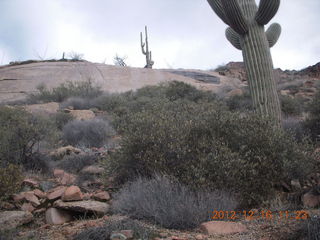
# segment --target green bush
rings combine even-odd
[[[227,98],[226,103],[230,110],[233,111],[237,110],[238,111],[244,111],[253,110],[253,106],[251,97],[249,93],[245,92],[243,95],[239,95],[231,96],[228,100]]]
[[[79,173],[84,167],[95,164],[98,161],[98,157],[96,155],[90,154],[85,154],[87,155],[81,154],[77,154],[75,155],[66,155],[62,160],[58,161],[54,164],[55,168],[63,169],[64,170],[71,173]]]
[[[283,179],[302,178],[313,166],[313,162],[309,159],[308,152],[303,144],[296,143],[293,138],[283,131],[272,126],[270,121],[261,118],[255,115],[229,111],[218,102],[204,102],[198,103],[183,99],[183,100],[170,101],[166,99],[161,101],[154,102],[147,108],[137,112],[130,112],[117,127],[123,136],[120,150],[109,156],[106,162],[106,167],[109,174],[114,175],[117,182],[121,184],[133,179],[138,175],[151,177],[154,172],[165,173],[178,179],[181,183],[198,188],[215,190],[216,189],[235,191],[241,195],[243,204],[252,205],[258,204],[272,196],[274,192],[274,185]]]
[[[58,129],[61,130],[62,130],[65,125],[71,121],[75,119],[74,118],[71,114],[63,112],[59,112],[57,113],[52,116],[55,124]]]
[[[5,166],[10,163],[15,164],[21,164],[26,165],[36,151],[36,148],[40,142],[56,135],[54,126],[51,121],[42,117],[38,116],[34,116],[24,110],[10,107],[0,107],[0,166]]]
[[[12,194],[16,193],[19,189],[21,185],[23,179],[21,170],[19,166],[11,164],[10,164],[6,167],[0,167],[0,202],[5,199],[9,197]]]
[[[300,116],[302,113],[302,106],[301,101],[297,100],[299,99],[288,97],[290,96],[281,96],[280,99],[281,105],[281,109],[284,115],[288,117],[289,116]]]
[[[229,194],[219,191],[212,192],[192,191],[178,182],[165,176],[156,175],[153,179],[139,178],[134,181],[127,184],[115,195],[113,203],[113,211],[120,214],[132,217],[132,218],[149,220],[158,224],[165,228],[186,229],[196,228],[202,222],[208,221],[213,210],[220,210],[229,211],[234,210],[237,206],[236,200]]]
[[[314,98],[309,107],[309,116],[306,120],[304,125],[309,131],[311,136],[314,141],[319,141],[320,139],[320,91],[318,91]]]
[[[92,98],[96,97],[102,94],[102,90],[99,86],[95,86],[90,79],[86,81],[76,82],[68,81],[59,85],[59,86],[52,89],[48,89],[44,84],[37,86],[38,93],[28,95],[29,102],[61,102],[71,97],[75,97]]]

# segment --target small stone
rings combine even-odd
[[[62,186],[60,186],[51,190],[47,193],[47,198],[50,200],[54,200],[60,198],[64,193],[66,189],[66,187]]]
[[[33,192],[25,192],[24,195],[25,199],[29,202],[33,204],[31,205],[38,206],[40,205],[40,202],[38,198],[37,199],[37,195],[36,197]]]
[[[303,205],[308,208],[314,208],[318,206],[320,206],[320,195],[315,195],[311,192],[307,192],[309,193],[304,194],[302,198]]]
[[[104,191],[103,191],[93,194],[93,199],[100,201],[107,201],[111,199],[111,198],[108,192]]]
[[[66,211],[59,209],[53,208],[49,208],[46,212],[45,216],[46,218],[46,223],[49,224],[62,224],[68,222],[72,220],[72,215]]]
[[[75,183],[76,177],[75,175],[67,173],[65,173],[62,178],[59,182],[64,185],[69,185]]]
[[[33,212],[35,209],[31,203],[25,203],[21,206],[21,210],[24,211]]]
[[[134,234],[133,230],[121,230],[120,233],[124,235],[124,237],[125,235],[127,239],[133,239],[134,235]]]
[[[58,178],[62,178],[65,173],[65,171],[61,169],[54,169],[53,172],[54,177]]]
[[[208,222],[202,223],[200,226],[201,231],[205,232],[204,233],[209,235],[214,234],[230,234],[247,232],[247,230],[246,226],[240,223],[233,222],[217,221],[210,221]]]
[[[77,186],[71,186],[67,188],[62,196],[62,201],[78,201],[83,199],[83,195],[79,187]]]

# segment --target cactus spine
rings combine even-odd
[[[256,5],[255,0],[207,0],[209,4],[216,14],[229,26],[226,30],[226,37],[233,46],[242,51],[245,66],[247,73],[250,92],[252,97],[255,110],[263,116],[273,117],[277,125],[280,126],[281,116],[281,111],[279,99],[277,92],[275,78],[273,70],[273,64],[270,51],[270,48],[275,45],[281,33],[281,26],[274,22],[265,33],[264,27],[276,14],[280,4],[280,0],[260,0],[259,7]]]
[[[147,26],[145,26],[145,42],[143,42],[143,39],[142,32],[140,32],[140,36],[141,44],[142,53],[146,56],[146,64],[145,68],[152,68],[152,67],[154,63],[154,61],[152,59],[152,54],[150,50],[149,52],[148,37],[147,30]]]

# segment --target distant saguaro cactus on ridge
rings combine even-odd
[[[245,66],[247,72],[249,88],[253,101],[254,108],[263,116],[269,116],[274,118],[276,124],[279,126],[281,119],[281,111],[279,99],[277,92],[275,78],[273,70],[273,65],[270,48],[274,46],[278,39],[281,33],[281,26],[276,23],[271,24],[269,28],[265,32],[264,27],[276,14],[280,5],[280,0],[260,0],[259,8],[254,0],[207,0],[209,4],[214,11],[221,19],[225,23],[230,26],[226,30],[226,37],[233,46],[242,51]]]
[[[152,67],[154,63],[154,61],[152,59],[152,55],[151,51],[149,51],[148,37],[147,30],[147,26],[145,26],[145,42],[143,42],[142,32],[140,32],[140,36],[141,44],[142,53],[146,56],[146,64],[145,68],[152,68]]]

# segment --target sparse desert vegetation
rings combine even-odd
[[[137,90],[120,93],[106,93],[91,81],[74,83],[70,82],[52,89],[42,86],[37,93],[31,95],[28,101],[42,105],[56,100],[60,106],[55,113],[45,116],[28,112],[23,106],[0,106],[1,140],[0,158],[1,162],[1,179],[0,189],[2,202],[12,202],[12,194],[24,191],[22,183],[26,173],[41,176],[40,184],[35,191],[39,188],[49,196],[58,183],[73,188],[73,191],[80,191],[78,201],[86,195],[93,201],[99,200],[104,204],[111,204],[109,214],[120,214],[126,216],[126,220],[105,222],[101,225],[78,232],[74,235],[74,239],[103,239],[113,236],[123,236],[123,230],[133,230],[134,238],[151,239],[159,235],[159,228],[186,230],[194,230],[202,223],[210,220],[210,212],[214,209],[233,211],[256,209],[273,209],[275,215],[277,211],[298,210],[304,206],[304,195],[313,192],[316,196],[316,185],[304,185],[319,168],[315,151],[318,143],[317,131],[319,92],[308,105],[298,99],[287,96],[282,97],[283,129],[274,127],[271,120],[255,114],[248,94],[237,95],[224,99],[209,91],[203,91],[185,83],[174,81],[154,86],[147,86]],[[296,232],[287,233],[290,237],[314,239],[318,232],[317,218],[313,217],[294,228]],[[79,212],[73,218],[87,219],[92,215]],[[32,205],[33,211],[37,211],[41,206],[46,206],[51,200],[42,200],[44,205]],[[89,114],[87,119],[79,118],[79,112],[84,111]],[[15,232],[7,232],[5,236],[17,237]],[[48,180],[52,175],[56,178],[55,183]]]

